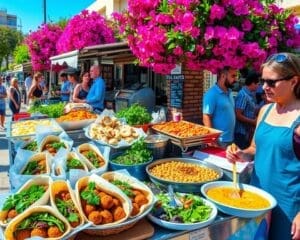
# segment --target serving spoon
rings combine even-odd
[[[240,195],[240,190],[238,186],[237,175],[237,171],[236,162],[232,163],[232,171],[233,181],[233,185],[234,189],[231,194],[232,198],[238,198],[242,197]],[[233,143],[230,147],[233,152],[237,150],[237,146]]]
[[[170,206],[175,207],[179,207],[183,206],[183,204],[177,197],[174,192],[173,187],[172,185],[168,185],[168,195],[170,199],[170,203],[169,201]]]

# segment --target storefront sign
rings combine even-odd
[[[167,75],[165,79],[170,80],[170,107],[181,108],[182,108],[183,100],[183,89],[184,75],[180,74],[175,74],[177,75]]]

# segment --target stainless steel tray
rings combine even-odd
[[[167,159],[163,159],[157,160],[151,163],[146,167],[146,171],[150,179],[153,183],[157,184],[166,188],[168,185],[172,185],[175,191],[182,192],[200,192],[200,189],[203,184],[209,182],[218,180],[222,178],[223,176],[223,170],[217,166],[214,165],[203,161],[190,158],[165,158]],[[151,174],[149,170],[155,166],[164,163],[169,162],[171,161],[177,161],[195,164],[204,167],[211,169],[217,172],[218,174],[218,178],[210,180],[211,181],[205,181],[192,183],[182,182],[177,182],[159,178]]]

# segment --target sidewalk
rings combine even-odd
[[[0,193],[6,192],[10,190],[10,186],[8,174],[9,168],[9,158],[8,143],[8,139],[6,138],[6,134],[4,131],[0,131]],[[11,112],[7,104],[6,109],[6,117],[5,122],[6,124],[10,121],[12,117]],[[22,105],[21,110],[21,112],[26,111],[26,106]]]

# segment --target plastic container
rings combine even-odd
[[[30,113],[24,112],[20,112],[13,115],[13,121],[17,121],[25,118],[28,118],[32,115]]]
[[[151,150],[153,155],[153,159],[155,160],[164,158],[167,144],[169,139],[167,136],[159,134],[151,134],[153,135],[148,135],[144,140],[147,146],[147,148]]]

